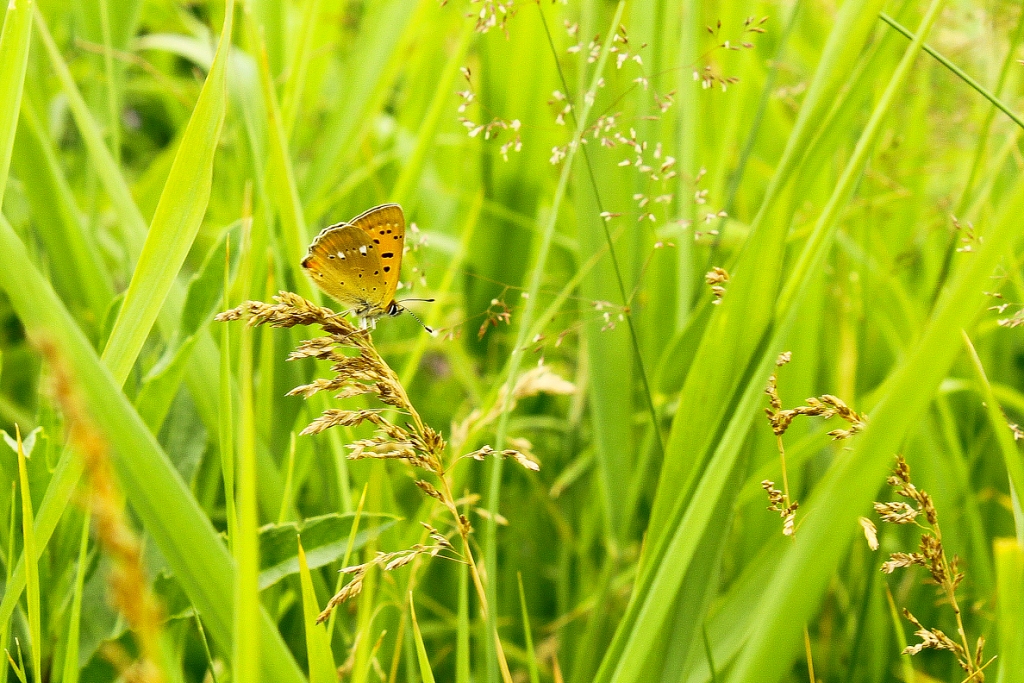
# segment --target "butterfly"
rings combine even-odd
[[[399,204],[384,204],[370,209],[349,221],[325,227],[312,242],[301,264],[305,272],[320,289],[346,307],[365,323],[375,324],[376,319],[385,316],[396,316],[406,309],[394,299],[398,285],[405,238],[405,217]]]

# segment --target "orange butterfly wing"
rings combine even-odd
[[[350,221],[333,225],[322,230],[313,241],[301,265],[319,288],[360,317],[375,318],[388,312],[397,289],[405,231],[404,217],[398,204],[389,204],[373,208]]]
[[[399,204],[386,204],[375,207],[352,219],[349,223],[358,227],[364,231],[379,250],[387,299],[385,303],[392,301],[398,285],[403,252],[406,226],[403,212]]]

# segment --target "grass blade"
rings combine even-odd
[[[121,392],[120,385],[102,363],[57,296],[33,264],[16,234],[6,221],[0,220],[0,249],[10,256],[12,267],[0,269],[0,284],[32,337],[48,340],[70,367],[74,367],[84,402],[112,449],[113,466],[131,504],[193,604],[199,610],[219,646],[231,650],[233,607],[223,596],[231,595],[234,571],[229,555],[211,524],[153,436]],[[302,676],[265,612],[259,626],[265,653],[263,680],[275,683],[298,683]],[[69,465],[63,470],[65,479],[75,473],[75,465]],[[81,474],[80,458],[67,458],[76,463]],[[12,586],[4,593],[17,595]],[[69,492],[77,476],[66,485]]]
[[[309,664],[309,683],[335,683],[337,675],[326,627],[315,622],[320,611],[316,597],[306,557],[301,541],[301,537],[297,537],[298,547],[299,573],[301,588],[303,621],[306,637],[307,660]]]
[[[28,60],[33,14],[33,6],[31,0],[11,0],[8,5],[0,38],[0,95],[5,105],[0,112],[0,199],[4,198],[10,167]]]
[[[33,531],[33,510],[26,466],[27,456],[20,431],[16,426],[16,445],[22,514],[22,524],[24,553],[27,558],[26,571],[26,584],[27,614],[31,644],[31,655],[32,671],[37,681],[42,679],[42,654],[40,584],[38,565],[39,555]]]
[[[234,0],[228,0],[223,27],[215,58],[177,152],[131,281],[103,356],[116,376],[126,374],[152,328],[195,238],[206,212],[211,190],[214,157],[226,113],[226,82],[233,21]]]
[[[1013,539],[996,539],[994,546],[995,561],[997,572],[997,585],[996,624],[1000,638],[999,651],[997,683],[1011,683],[1024,669],[1024,631],[1020,627],[1020,616],[1024,607],[1024,586],[1019,578],[1024,575],[1024,552],[1019,542]]]
[[[419,665],[422,683],[434,683],[435,679],[431,667],[429,659],[423,641],[416,615],[412,593],[410,590],[409,595],[409,606],[412,625],[412,631],[415,642],[417,657]]]

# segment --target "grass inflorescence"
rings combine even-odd
[[[539,465],[520,451],[508,448],[499,451],[486,446],[448,461],[447,444],[441,435],[423,421],[396,374],[378,352],[368,329],[355,327],[344,315],[314,304],[295,293],[282,291],[274,299],[276,304],[248,301],[215,317],[219,322],[244,319],[252,326],[267,324],[273,327],[319,326],[327,335],[303,341],[289,356],[290,361],[312,358],[330,363],[331,379],[318,379],[290,390],[288,395],[308,398],[322,391],[334,393],[334,399],[348,399],[371,394],[392,410],[372,408],[354,409],[328,408],[301,431],[302,435],[317,434],[335,426],[354,427],[367,422],[375,426],[374,436],[349,443],[349,460],[372,459],[401,461],[429,480],[416,478],[415,485],[429,498],[435,500],[447,510],[461,546],[457,551],[446,535],[424,522],[431,544],[417,544],[410,548],[391,552],[380,552],[368,562],[342,569],[351,579],[328,603],[317,619],[317,623],[325,622],[337,605],[359,594],[366,572],[374,568],[391,571],[407,565],[419,555],[448,557],[468,564],[483,611],[487,610],[486,594],[470,541],[473,528],[467,516],[460,511],[452,489],[451,467],[464,458],[483,460],[489,457],[510,458],[529,470],[538,471]],[[395,416],[405,416],[409,419],[399,425]],[[536,394],[537,386],[524,391]]]
[[[945,650],[953,653],[959,665],[967,675],[963,682],[975,681],[979,683],[985,680],[985,670],[994,659],[984,660],[985,637],[980,635],[972,646],[965,629],[962,612],[956,593],[966,575],[961,569],[959,557],[948,557],[943,541],[938,512],[933,499],[927,492],[917,487],[911,480],[910,468],[903,456],[897,456],[895,465],[887,482],[903,500],[874,503],[874,510],[883,522],[898,525],[916,525],[922,529],[917,552],[893,552],[880,569],[886,574],[916,566],[925,567],[931,581],[937,588],[956,619],[957,639],[953,639],[940,629],[925,627],[907,607],[902,608],[902,615],[916,627],[915,634],[921,641],[905,648],[901,654],[914,655],[925,649]]]

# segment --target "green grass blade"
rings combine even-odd
[[[4,197],[11,163],[11,156],[14,145],[20,106],[22,99],[30,45],[33,7],[31,0],[12,0],[8,5],[0,38],[0,95],[4,104],[0,113],[0,201]]]
[[[625,8],[625,1],[619,1],[599,55],[587,93],[580,98],[584,103],[577,120],[576,130],[568,151],[562,162],[562,168],[552,201],[549,217],[532,259],[526,304],[520,318],[516,341],[507,364],[505,401],[496,429],[496,449],[503,449],[507,437],[513,389],[525,354],[543,278],[546,269],[552,241],[559,215],[559,208],[566,195],[573,170],[573,164],[596,95],[615,35]],[[484,550],[488,576],[493,578],[487,584],[487,599],[490,605],[497,604],[497,592],[494,579],[497,575],[497,531],[495,520],[500,508],[501,475],[503,460],[495,458],[490,465],[488,490],[485,498],[487,507],[491,514],[485,527]],[[487,648],[489,679],[496,679],[497,661],[496,645],[488,637],[485,641]],[[492,634],[497,634],[497,617],[493,607],[487,614],[487,629]]]
[[[266,32],[259,29],[251,15],[246,14],[251,42],[257,51],[256,57],[267,118],[266,124],[269,140],[269,163],[264,181],[265,193],[273,199],[280,222],[285,251],[284,260],[293,267],[300,263],[306,252],[308,232],[291,161],[286,133],[262,37]],[[309,279],[303,276],[296,278],[294,285],[298,293],[309,299],[317,298]]]
[[[282,121],[286,139],[291,139],[307,80],[307,73],[314,41],[314,33],[321,9],[322,0],[312,0],[304,4],[301,28],[295,37],[297,44],[288,68],[289,74],[282,99]]]
[[[368,5],[362,32],[348,57],[345,97],[324,124],[319,153],[311,166],[301,192],[310,222],[315,221],[321,212],[330,208],[321,205],[321,201],[334,187],[353,154],[357,142],[376,111],[381,107],[406,55],[405,48],[412,44],[422,27],[426,12],[432,9],[430,0],[389,0]]]
[[[91,513],[87,510],[83,516],[83,523],[76,570],[75,581],[67,633],[67,644],[61,683],[78,683],[79,677],[79,641],[81,626],[81,612],[84,580],[87,566],[87,554],[90,528]]]
[[[147,225],[115,160],[106,146],[103,136],[74,80],[70,69],[61,54],[42,15],[37,8],[35,18],[35,26],[50,59],[50,64],[59,80],[68,99],[68,104],[97,173],[117,212],[120,220],[121,234],[128,252],[135,258],[141,253],[147,229]]]
[[[303,623],[305,629],[307,658],[309,665],[309,683],[333,683],[338,679],[326,627],[315,622],[320,611],[304,550],[301,541],[301,537],[297,537],[298,543],[298,551],[299,573],[301,586]]]
[[[416,615],[415,610],[412,592],[410,591],[408,596],[411,621],[411,626],[412,632],[415,642],[417,656],[422,683],[435,683],[435,679],[431,667],[429,659],[423,641]]]
[[[65,302],[78,302],[83,309],[79,316],[99,328],[99,316],[107,309],[114,294],[110,276],[94,239],[86,232],[72,188],[62,168],[57,147],[50,138],[31,96],[22,100],[22,118],[15,149],[14,171],[25,185],[25,192],[35,215],[39,217],[37,231],[45,246],[54,283]]]
[[[258,621],[260,612],[258,534],[259,523],[256,488],[255,420],[253,386],[253,328],[246,326],[241,333],[239,372],[241,400],[239,414],[239,439],[237,463],[237,536],[233,542],[234,563],[236,568],[233,594],[234,600],[232,671],[234,680],[258,680],[259,673],[263,654],[258,631],[249,626]]]
[[[233,606],[225,597],[231,595],[234,572],[229,555],[209,521],[149,431],[120,390],[120,384],[103,365],[58,298],[31,261],[16,234],[5,221],[0,221],[0,250],[9,255],[13,267],[0,269],[0,287],[6,292],[15,310],[32,336],[50,341],[59,355],[75,370],[85,404],[112,448],[112,463],[128,499],[188,596],[202,615],[219,646],[231,650]],[[268,657],[264,660],[263,681],[297,683],[303,678],[266,614],[261,617],[262,646]],[[74,474],[75,466],[68,464],[64,477]],[[77,479],[76,475],[67,486],[68,492]]]
[[[234,5],[233,0],[228,0],[224,23],[215,58],[177,152],[131,281],[103,356],[115,376],[126,375],[155,322],[202,223],[210,196],[214,159],[226,111],[226,87]]]
[[[856,517],[866,511],[893,454],[898,451],[907,431],[921,415],[962,345],[960,330],[969,326],[984,304],[983,288],[1010,241],[1016,237],[1016,218],[1024,207],[1024,185],[1018,183],[981,247],[964,262],[940,300],[933,317],[908,358],[887,381],[879,404],[869,414],[869,427],[858,438],[851,452],[836,461],[816,488],[814,496],[803,509],[808,510],[795,540],[776,567],[771,582],[765,587],[763,600],[752,617],[755,628],[751,639],[741,653],[731,680],[777,680],[798,648],[803,624],[817,607],[828,580],[856,530]]]
[[[31,644],[31,653],[32,671],[36,680],[42,680],[42,652],[40,587],[40,580],[38,567],[39,553],[35,541],[32,504],[26,465],[27,456],[21,437],[20,430],[16,430],[16,444],[22,515],[22,524],[24,553],[27,558],[26,571],[26,584],[27,614]]]
[[[526,650],[526,656],[529,675],[530,679],[530,683],[539,683],[539,675],[538,668],[532,635],[529,615],[527,607],[526,596],[522,581],[522,574],[517,573],[518,587],[524,631],[524,639]]]
[[[1016,536],[1019,543],[1024,544],[1024,516],[1020,507],[1024,504],[1024,471],[1014,438],[1007,424],[1007,418],[990,384],[981,359],[967,332],[963,332],[963,340],[968,352],[980,389],[987,415],[1006,469],[1011,495],[1011,503],[1016,525]]]
[[[1020,625],[1020,616],[1024,611],[1024,583],[1020,580],[1024,573],[1024,552],[1019,542],[1013,539],[996,539],[993,547],[997,572],[997,585],[996,624],[999,635],[997,667],[998,667],[997,683],[1012,683],[1024,669],[1024,631]]]
[[[434,96],[431,100],[428,110],[417,132],[416,143],[391,191],[391,201],[408,206],[415,199],[414,190],[421,177],[428,152],[431,148],[440,122],[441,115],[449,104],[455,81],[459,75],[475,33],[476,19],[471,16],[464,20],[456,48],[451,53],[445,66],[438,79]]]

